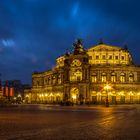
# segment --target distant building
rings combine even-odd
[[[0,100],[3,99],[3,94],[1,81],[0,79]]]
[[[28,86],[30,85],[26,85],[22,84],[20,80],[5,80],[7,81],[3,81],[3,95],[10,100],[12,97],[21,98],[25,97],[24,96],[24,89]]]
[[[132,57],[129,51],[126,47],[122,48],[108,45],[101,43],[88,49],[84,48],[80,39],[74,45],[74,49],[72,53],[68,52],[62,56],[58,57],[56,60],[56,65],[53,69],[43,72],[37,72],[32,74],[32,88],[27,90],[26,91],[26,98],[28,102],[41,103],[52,103],[67,102],[67,101],[75,103],[83,103],[104,104],[108,100],[110,104],[138,103],[140,103],[140,66],[135,65],[133,61]]]

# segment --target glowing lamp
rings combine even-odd
[[[107,90],[111,89],[111,86],[107,84],[107,85],[103,88]]]
[[[75,99],[76,99],[76,95],[72,95],[72,98]]]
[[[21,96],[19,93],[18,95],[19,99]]]

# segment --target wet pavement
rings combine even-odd
[[[0,107],[0,140],[50,140],[48,139],[55,140],[59,139],[82,140],[90,139],[97,140],[131,140],[140,139],[140,105],[120,105],[107,107],[101,106],[59,106],[37,105],[21,105],[13,107]]]

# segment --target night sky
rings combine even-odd
[[[65,53],[66,49],[72,50],[72,45],[74,41],[78,38],[82,38],[84,43],[84,47],[88,48],[99,43],[100,38],[103,38],[104,43],[118,46],[122,47],[126,44],[128,45],[128,49],[132,52],[133,57],[136,64],[140,64],[140,4],[139,0],[0,0],[0,67],[1,79],[4,80],[18,79],[25,83],[31,83],[31,76],[32,72],[37,71],[44,71],[55,66],[55,59],[59,56]]]

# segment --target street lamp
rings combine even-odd
[[[112,89],[111,88],[111,87],[108,83],[104,86],[104,90],[105,89],[107,94],[106,101],[106,107],[110,107],[109,106],[108,94],[108,90]]]

